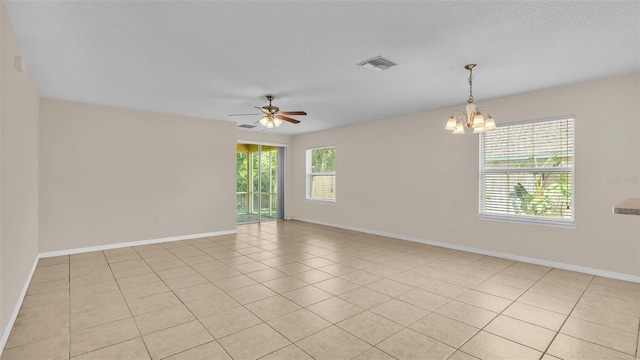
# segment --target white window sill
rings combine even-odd
[[[577,228],[577,224],[573,221],[567,221],[569,220],[561,221],[547,218],[537,217],[528,217],[512,216],[504,215],[482,214],[478,214],[477,217],[481,220],[497,221],[514,223],[527,224],[539,225],[556,227],[567,228]]]
[[[307,198],[306,201],[309,202],[313,203],[326,204],[333,205],[335,204],[335,200],[327,200],[313,199]]]

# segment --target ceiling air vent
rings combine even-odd
[[[397,64],[389,60],[382,57],[383,56],[379,56],[360,63],[357,65],[369,70],[374,71],[378,71],[385,70],[393,66],[397,65]]]
[[[237,127],[240,128],[251,129],[256,127],[256,125],[244,124],[240,125]]]

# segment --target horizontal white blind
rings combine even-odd
[[[523,219],[541,218],[563,222],[573,222],[574,140],[574,117],[564,117],[521,123],[507,124],[481,135],[480,150],[480,214]]]

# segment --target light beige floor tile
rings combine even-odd
[[[382,279],[382,276],[377,275],[364,271],[356,271],[341,276],[339,277],[343,279],[359,285],[364,286],[372,283]]]
[[[126,304],[123,302],[117,304],[94,308],[93,309],[80,312],[75,312],[72,310],[70,318],[70,329],[72,332],[103,324],[105,324],[116,320],[128,318],[131,316]]]
[[[340,278],[335,277],[331,279],[326,280],[313,284],[318,288],[334,295],[339,295],[348,291],[355,289],[359,287],[359,285],[350,282]]]
[[[139,337],[140,335],[132,318],[115,321],[94,327],[71,333],[70,338],[70,355],[72,357],[86,353],[108,346]]]
[[[156,273],[161,279],[166,280],[179,277],[196,274],[195,270],[188,266],[184,266],[182,267],[174,268],[157,271]]]
[[[411,359],[445,359],[456,350],[455,349],[410,329],[405,329],[385,340],[376,346],[386,353],[400,360]]]
[[[278,294],[264,286],[260,284],[256,284],[239,289],[228,292],[228,294],[241,304],[244,305],[263,299],[269,297],[277,295]]]
[[[172,290],[178,290],[197,285],[203,284],[210,281],[199,274],[195,274],[189,275],[166,280],[163,282]]]
[[[155,259],[148,261],[151,259],[146,259],[146,261],[153,270],[157,272],[158,271],[187,266],[187,264],[178,259],[172,256],[168,259],[163,259],[161,262],[160,259]]]
[[[366,286],[371,289],[392,297],[396,297],[409,291],[413,289],[411,286],[404,284],[388,279],[382,279]]]
[[[241,305],[228,295],[224,294],[221,294],[208,297],[185,303],[185,304],[194,315],[199,319],[212,315],[241,306]]]
[[[509,286],[494,282],[488,281],[475,287],[474,290],[482,292],[500,297],[511,300],[515,300],[526,291],[519,288]]]
[[[305,309],[301,309],[296,311],[269,321],[268,324],[292,342],[295,342],[330,326],[332,325],[329,322],[309,311]]]
[[[548,350],[549,354],[565,360],[599,360],[603,359],[612,360],[634,360],[633,356],[589,342],[582,340],[563,334],[558,334],[552,343]]]
[[[559,285],[551,283],[543,283],[543,279],[532,286],[528,291],[534,292],[566,300],[575,303],[582,295],[584,289],[575,289],[565,285]]]
[[[70,308],[72,312],[80,312],[84,311],[112,305],[124,304],[124,299],[120,291],[116,290],[109,292],[96,294],[83,297],[74,298],[70,299]]]
[[[311,311],[332,323],[337,323],[365,310],[346,301],[336,297],[332,297],[332,298],[325,300],[307,307],[307,309]]]
[[[567,317],[567,316],[530,305],[518,302],[515,302],[507,308],[503,313],[505,315],[517,319],[555,331],[559,330]]]
[[[264,321],[267,321],[300,309],[300,306],[280,295],[279,295],[257,301],[246,305],[246,308],[255,314]]]
[[[431,313],[410,326],[410,328],[414,330],[452,347],[457,348],[479,331],[479,329],[455,320],[443,316],[435,313]]]
[[[332,278],[335,276],[316,269],[311,269],[313,270],[306,271],[299,273],[293,275],[294,277],[307,283],[312,284]]]
[[[128,301],[129,308],[132,314],[136,316],[149,312],[155,311],[163,308],[168,307],[179,305],[182,303],[174,294],[170,292],[166,292]]]
[[[72,360],[103,360],[126,359],[133,359],[140,360],[151,359],[142,340],[142,338],[138,337],[133,339],[103,348],[72,358]]]
[[[383,303],[391,299],[391,297],[365,287],[361,287],[347,292],[340,295],[339,297],[360,307],[364,309],[368,309]]]
[[[415,289],[396,297],[400,300],[418,306],[429,311],[434,311],[452,300],[448,298],[419,289]]]
[[[281,294],[299,305],[305,307],[319,302],[328,299],[334,296],[313,286],[307,286]]]
[[[48,272],[46,273],[41,274],[37,275],[34,275],[31,280],[31,284],[37,284],[47,282],[65,280],[69,280],[69,274],[68,274],[64,272]]]
[[[136,323],[141,334],[144,335],[171,327],[195,320],[195,318],[191,313],[183,304],[168,307],[155,311],[145,313],[138,316],[134,317]]]
[[[367,268],[363,271],[386,278],[391,277],[398,274],[402,272],[402,270],[401,270],[387,266],[378,264]],[[438,270],[442,271],[443,270],[437,269]]]
[[[631,333],[571,317],[569,317],[559,332],[577,338],[591,342],[622,352],[635,356],[637,341],[637,331]]]
[[[21,308],[14,323],[14,326],[19,326],[34,323],[47,323],[51,322],[64,323],[68,323],[70,313],[69,304],[67,301],[60,301],[55,303],[29,308]]]
[[[311,357],[294,345],[290,345],[285,347],[270,354],[259,359],[261,360],[313,360]]]
[[[188,323],[183,324],[143,336],[144,341],[147,348],[153,359],[161,359],[167,357],[212,341],[213,339],[210,334],[206,331],[198,321],[193,321]]]
[[[491,282],[492,282],[504,285],[521,289],[526,290],[532,286],[535,282],[535,280],[515,276],[503,273],[499,273],[490,278]]]
[[[263,356],[285,347],[291,344],[289,341],[266,324],[262,324],[243,330],[218,340],[220,344],[231,356],[235,360],[256,359]]]
[[[154,282],[152,283],[146,284],[135,287],[121,289],[122,293],[126,300],[131,300],[162,293],[171,291],[164,283],[160,282]]]
[[[415,322],[429,313],[429,311],[411,304],[394,299],[388,301],[370,309],[370,311],[405,326],[408,326]]]
[[[403,284],[408,285],[415,288],[423,286],[434,280],[433,279],[427,278],[417,274],[409,272],[404,272],[390,277],[388,278],[390,279]]]
[[[465,353],[461,351],[457,351],[447,358],[447,360],[477,360],[479,359],[475,357]]]
[[[365,311],[341,322],[337,324],[337,326],[372,345],[375,345],[385,339],[404,328],[404,327],[392,321],[375,314],[368,311]]]
[[[486,326],[483,330],[537,350],[544,352],[547,348],[555,336],[556,332],[525,322],[502,315],[500,315]]]
[[[565,315],[568,315],[572,310],[576,303],[562,299],[533,292],[526,292],[517,300],[518,302],[538,307],[543,309],[548,310]]]
[[[343,263],[337,263],[318,268],[317,269],[335,276],[343,276],[357,271],[360,270],[350,266],[349,266]]]
[[[171,356],[165,359],[167,360],[232,360],[229,356],[216,341],[213,341],[199,346]]]
[[[580,302],[579,302],[571,313],[571,317],[574,317],[594,323],[610,327],[627,332],[635,332],[639,327],[639,323],[640,319],[637,317],[625,314],[609,311],[606,309],[593,307]]]
[[[260,319],[252,313],[243,307],[238,307],[225,311],[200,319],[200,321],[214,337],[214,338],[219,339],[223,337],[248,328],[256,325],[262,323]]]
[[[524,360],[529,359],[535,360],[540,359],[543,353],[503,338],[483,331],[481,331],[464,344],[460,349],[465,352],[481,359],[503,359],[507,360],[518,359]]]
[[[287,274],[271,268],[267,268],[269,269],[265,269],[253,272],[247,273],[246,276],[250,277],[256,281],[261,282],[272,280],[277,278],[289,276]]]
[[[142,285],[162,281],[155,273],[147,273],[149,274],[138,275],[130,277],[119,279],[117,281],[120,288],[125,288],[141,286]],[[72,286],[73,288],[73,283]]]
[[[46,266],[62,264],[68,264],[70,263],[69,256],[67,255],[62,255],[64,256],[59,256],[43,258],[39,258],[37,266],[39,267],[42,266]]]
[[[111,292],[119,290],[118,285],[114,279],[104,281],[75,286],[70,287],[70,295],[72,299],[88,296]]]
[[[265,286],[278,293],[282,293],[294,290],[308,285],[308,283],[291,276],[284,277],[275,279],[261,283]]]
[[[473,264],[466,266],[457,269],[453,272],[460,274],[476,278],[483,280],[487,280],[491,278],[496,275],[495,271],[479,269],[480,268],[473,267]]]
[[[447,273],[437,279],[451,284],[468,288],[473,288],[483,283],[483,280],[465,275],[461,274],[453,273]]]
[[[44,359],[51,360],[65,360],[69,359],[69,335],[67,331],[66,333],[54,337],[50,337],[40,341],[30,343],[25,345],[9,348],[5,346],[1,359],[4,360],[40,360]]]
[[[68,279],[60,280],[35,284],[30,284],[27,290],[26,295],[32,295],[44,293],[51,291],[69,289],[70,284]]]
[[[498,315],[495,313],[475,306],[455,301],[453,301],[436,310],[436,313],[467,324],[477,328],[482,328]]]
[[[551,268],[544,266],[519,262],[518,262],[503,270],[501,273],[528,279],[536,281],[541,278],[551,270]]]
[[[457,298],[456,300],[462,302],[495,312],[501,312],[509,306],[513,301],[501,297],[474,290],[470,290]]]
[[[438,280],[434,280],[421,287],[421,289],[429,292],[450,298],[454,299],[466,292],[469,291],[469,288],[457,285],[452,284]]]
[[[238,289],[244,287],[252,285],[257,284],[257,282],[249,277],[244,275],[240,275],[232,277],[218,280],[213,282],[215,286],[226,292]]]
[[[634,301],[634,302],[621,299],[611,298],[613,297],[599,295],[586,292],[580,300],[581,303],[598,308],[603,308],[612,311],[630,315],[637,317],[640,317],[640,302]]]
[[[317,268],[334,264],[334,262],[330,260],[318,257],[314,257],[316,258],[304,259],[306,260],[301,260],[300,263],[304,264],[313,268]]]
[[[50,321],[45,323],[33,322],[28,324],[13,326],[5,347],[7,348],[11,348],[38,342],[50,338],[64,336],[68,331],[69,322],[68,318],[63,317],[61,318],[55,318],[55,321]]]
[[[204,283],[197,285],[193,286],[176,290],[174,292],[182,302],[188,302],[211,296],[218,295],[224,292],[214,285],[210,283]]]
[[[25,296],[22,304],[22,308],[26,308],[40,306],[55,303],[61,301],[69,301],[70,296],[68,289],[61,289],[38,294],[30,295]]]
[[[256,261],[248,263],[240,264],[232,266],[232,268],[244,274],[253,272],[261,270],[267,269],[270,267],[262,263]]]
[[[330,360],[351,359],[368,350],[371,346],[345,331],[335,326],[332,326],[328,328],[295,343],[298,347],[317,360]]]
[[[395,358],[376,348],[371,348],[358,356],[358,357],[354,358],[354,360],[395,360]]]

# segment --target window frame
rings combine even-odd
[[[573,152],[572,157],[572,166],[566,166],[555,168],[535,168],[536,172],[558,173],[569,172],[571,179],[571,218],[564,219],[531,215],[501,214],[488,212],[484,211],[485,193],[484,189],[485,181],[484,174],[491,173],[521,173],[534,168],[516,169],[484,169],[485,159],[485,134],[481,132],[479,142],[479,176],[478,213],[477,217],[482,220],[500,221],[505,222],[531,224],[571,228],[576,228],[575,207],[576,190],[575,185],[576,149],[576,134],[575,130],[576,126],[575,115],[571,114],[569,115],[515,122],[505,123],[501,125],[501,127],[531,124],[549,122],[563,120],[571,120]]]
[[[312,151],[314,150],[332,148],[336,149],[336,145],[329,145],[325,146],[322,146],[307,148],[305,152],[306,166],[306,192],[305,197],[307,201],[328,204],[335,204],[337,197],[337,182],[336,169],[332,172],[312,172]],[[311,198],[311,180],[312,176],[324,176],[328,176],[330,175],[334,177],[334,200]],[[334,160],[335,163],[335,157]]]

